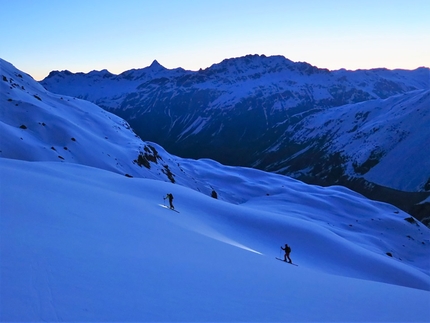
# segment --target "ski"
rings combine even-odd
[[[174,211],[178,213],[181,213],[175,209],[173,209],[165,205],[158,204],[160,205],[158,206],[164,207],[162,208],[168,209],[172,211]]]
[[[165,208],[175,212],[180,213],[180,212],[173,208],[168,207],[166,206]]]
[[[276,257],[275,256],[276,259],[286,263],[289,264],[296,266],[299,266],[297,264],[291,263],[288,262],[283,259]]]

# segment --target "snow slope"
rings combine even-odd
[[[374,100],[332,108],[306,118],[297,126],[293,138],[297,142],[304,142],[323,138],[328,152],[333,154],[339,152],[345,159],[345,173],[349,176],[361,175],[370,182],[400,190],[409,191],[426,191],[426,185],[430,180],[430,147],[428,140],[430,133],[430,90],[418,90],[382,99]]]
[[[122,175],[154,178],[168,180],[167,170],[171,170],[177,173],[182,173],[170,156],[161,148],[161,155],[152,148],[151,144],[143,142],[131,129],[127,122],[116,116],[87,101],[51,93],[45,89],[28,75],[16,69],[12,64],[0,59],[0,100],[1,104],[0,115],[0,157],[19,159],[33,161],[58,161],[81,164],[113,171]]]
[[[412,264],[371,251],[350,242],[320,225],[296,215],[300,209],[304,215],[310,213],[310,206],[303,203],[288,211],[280,212],[282,197],[274,198],[270,204],[262,198],[255,198],[240,206],[213,199],[188,188],[156,180],[129,178],[110,172],[69,163],[29,162],[0,158],[0,168],[2,181],[1,198],[1,311],[1,321],[302,321],[428,321],[430,317],[428,306],[430,299],[428,269],[425,275]],[[293,248],[291,256],[297,267],[277,261],[279,245],[287,241]],[[342,209],[345,205],[328,202],[313,209],[331,222],[331,208]],[[179,214],[162,207],[162,195],[172,191]],[[421,224],[421,239],[426,239],[426,253],[428,257],[429,233]],[[374,213],[386,220],[382,207],[374,206]],[[386,234],[385,243],[394,243],[398,236]],[[362,238],[371,241],[379,238],[362,233]],[[321,268],[339,272],[335,275],[323,273]],[[246,175],[237,170],[237,176]]]
[[[369,200],[345,188],[311,186],[287,177],[247,168],[224,166],[211,160],[182,159],[169,154],[156,144],[143,142],[132,132],[124,121],[87,102],[49,93],[9,63],[0,60],[0,132],[0,305],[0,321],[335,321],[429,321],[430,283],[430,230],[393,206]],[[289,243],[293,250],[291,256],[298,268],[276,260],[283,243]],[[169,191],[175,196],[174,203],[180,214],[165,208],[163,198]],[[209,197],[213,189],[218,193],[218,199]]]

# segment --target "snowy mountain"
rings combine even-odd
[[[313,186],[285,176],[244,167],[227,167],[209,159],[194,160],[175,157],[156,144],[140,141],[125,121],[88,102],[47,92],[28,75],[0,59],[0,180],[0,258],[0,302],[1,321],[339,321],[429,321],[430,281],[430,229],[392,205],[373,201],[340,186],[327,187]],[[286,243],[292,246],[291,257],[298,267],[274,259],[281,256],[280,246]],[[169,192],[173,193],[177,214],[166,207],[163,198]]]
[[[427,142],[430,135],[430,90],[419,90],[409,92],[384,99],[380,99],[328,109],[315,115],[308,116],[298,123],[292,133],[284,134],[268,149],[266,158],[270,158],[271,154],[279,154],[279,147],[281,143],[289,141],[306,146],[306,154],[310,151],[317,153],[314,142],[325,142],[317,147],[318,151],[325,151],[327,156],[333,156],[339,153],[339,158],[343,158],[342,166],[345,175],[352,177],[358,174],[370,182],[400,190],[415,192],[422,191],[430,191],[430,147]],[[329,175],[333,166],[328,163],[313,165],[309,162],[306,166],[320,178]],[[279,160],[276,166],[291,169],[290,165],[297,156],[284,160]]]
[[[184,157],[213,159],[225,164],[248,166],[295,177],[310,183],[325,185],[341,184],[372,198],[393,203],[407,212],[430,195],[430,147],[424,139],[430,137],[430,90],[430,69],[420,68],[413,71],[380,69],[351,71],[345,70],[331,71],[317,68],[306,63],[295,63],[281,56],[251,56],[229,59],[197,72],[164,69],[156,60],[150,67],[114,75],[105,71],[88,73],[52,72],[41,84],[51,91],[87,99],[127,120],[141,138],[159,143],[170,152]]]
[[[2,133],[0,140],[0,157],[34,161],[59,161],[80,164],[112,171],[129,177],[133,176],[175,181],[171,169],[181,173],[172,156],[168,155],[163,149],[157,146],[160,152],[155,148],[156,144],[145,143],[133,132],[127,122],[90,102],[74,98],[50,93],[28,75],[20,71],[4,60],[0,60],[1,74],[2,79],[0,97],[2,103],[0,128]]]

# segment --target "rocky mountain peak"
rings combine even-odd
[[[149,69],[154,70],[165,70],[166,68],[160,64],[157,60],[154,60],[149,67]]]

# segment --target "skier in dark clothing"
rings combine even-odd
[[[173,196],[171,193],[168,193],[166,196],[165,198],[164,196],[164,201],[167,197],[169,199],[170,208],[173,209],[174,209],[173,203],[172,202],[174,197]]]
[[[292,263],[292,261],[290,257],[290,254],[291,250],[290,246],[287,245],[289,244],[285,244],[285,248],[284,249],[281,245],[281,249],[284,250],[285,254],[284,255],[284,261],[287,262],[287,258],[289,263]]]

